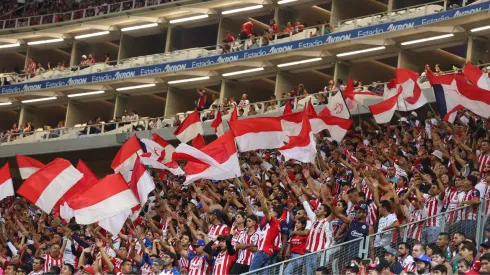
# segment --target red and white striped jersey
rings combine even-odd
[[[476,220],[478,207],[472,206],[474,205],[468,206],[466,204],[466,207],[460,210],[459,213],[458,217],[458,221],[467,220]],[[475,188],[473,188],[469,190],[461,193],[465,194],[464,195],[460,197],[460,202],[472,200],[476,198],[480,199],[480,194],[478,190]]]
[[[465,194],[466,193],[462,191],[458,191],[454,189],[454,190],[450,191],[449,194],[448,201],[448,205],[446,210],[447,216],[446,221],[449,223],[459,221],[459,216],[461,216],[457,213],[461,211],[454,210],[457,209],[459,205],[460,200],[461,201]]]
[[[488,183],[485,188],[485,191],[483,195],[483,198],[485,202],[485,215],[489,215],[490,213],[490,186]]]
[[[442,209],[442,205],[443,203],[439,196],[440,195],[433,196],[429,196],[431,195],[424,194],[425,202],[424,201],[424,206],[427,212],[427,217],[432,217],[440,214]],[[440,226],[440,222],[441,216],[438,216],[427,220],[425,225],[429,227],[438,227]]]
[[[36,272],[32,271],[28,274],[31,275],[41,275],[45,272],[42,271]]]
[[[44,255],[43,257],[45,261],[45,263],[43,267],[43,272],[48,272],[51,267],[53,266],[57,266],[61,269],[63,265],[63,261],[61,253],[57,258],[53,258],[52,256],[48,255]]]
[[[236,244],[239,239],[240,235],[244,232],[247,232],[247,228],[245,228],[241,230],[237,229],[232,226],[232,228],[231,232],[233,235],[231,242],[231,243],[234,248]]]
[[[256,231],[259,237],[257,242],[258,250],[262,251],[270,255],[272,255],[276,238],[280,233],[280,223],[277,219],[273,218],[268,222],[267,217],[264,216],[261,221],[259,225],[259,230]]]
[[[252,260],[255,253],[254,253],[247,249],[240,249],[238,252],[238,256],[237,263],[244,265],[251,265]],[[247,231],[242,231],[239,237],[238,242],[239,243],[246,244],[250,244],[257,245],[257,242],[259,237],[257,233],[258,232],[255,232],[251,235],[249,235]]]
[[[237,255],[231,256],[230,256],[228,251],[226,249],[225,251],[221,251],[215,258],[215,260],[213,268],[213,274],[228,275],[231,267],[236,257],[235,256]]]
[[[412,271],[410,270],[406,270],[407,267],[414,263],[414,260],[411,255],[409,255],[404,259],[402,261],[401,257],[399,257],[399,261],[406,272]]]
[[[324,219],[320,221],[316,219],[313,223],[307,239],[306,250],[309,252],[314,252],[322,250],[326,248],[330,247],[333,242],[333,230],[331,222],[328,222],[327,219]]]
[[[374,226],[378,218],[378,210],[377,206],[375,202],[371,202],[368,206],[368,213],[366,218],[366,222],[371,226]]]
[[[216,240],[218,236],[222,235],[227,236],[231,233],[230,232],[228,226],[225,224],[219,224],[217,225],[210,225],[208,229],[208,238],[211,240]]]
[[[191,260],[189,270],[189,275],[206,275],[209,271],[210,267],[207,261],[206,260],[206,256],[196,256]]]
[[[184,257],[180,257],[179,261],[178,262],[178,268],[180,272],[185,271],[187,274],[189,270],[189,267],[190,263],[188,259]]]
[[[412,205],[409,206],[405,206],[405,210],[407,211],[409,217],[408,219],[409,223],[413,223],[408,226],[408,238],[411,239],[420,241],[421,240],[422,232],[422,228],[425,223],[420,221],[424,219],[427,217],[427,211],[425,208],[421,209],[417,209]]]
[[[362,188],[362,192],[366,193],[365,194],[365,197],[366,201],[372,201],[374,200],[374,196],[372,192],[370,190],[368,186],[365,182],[364,180],[363,183]]]
[[[160,273],[158,274],[161,275],[173,275],[174,273],[173,269],[167,270],[169,269],[165,269]]]
[[[140,271],[141,275],[154,275],[154,273],[152,271],[152,266],[150,264],[146,263],[140,268]]]
[[[483,175],[485,167],[490,161],[490,156],[488,155],[479,154],[477,161],[478,165],[478,169],[480,173],[480,175]]]

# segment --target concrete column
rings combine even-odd
[[[282,93],[289,93],[294,85],[298,84],[293,82],[293,78],[290,74],[283,72],[278,72],[276,76],[276,78],[274,94],[276,96],[276,100],[282,98]]]
[[[236,37],[241,28],[241,26],[238,22],[233,20],[229,18],[221,18],[219,22],[219,26],[218,31],[217,40],[216,44],[219,45],[223,44],[223,40],[225,40],[227,31],[228,32],[230,32]]]
[[[187,99],[188,100],[189,100],[184,93],[175,88],[168,88],[166,101],[165,112],[165,117],[173,116],[174,115],[180,112],[183,112],[188,111],[184,105]]]
[[[415,62],[413,61],[418,60],[419,60],[416,55],[411,52],[407,51],[399,51],[398,58],[397,67],[399,68],[403,68],[418,72],[420,70],[420,66]]]
[[[240,99],[242,92],[239,88],[238,83],[234,80],[223,80],[221,83],[220,95],[220,99],[222,102],[224,98],[236,97],[235,98],[235,100]]]
[[[171,43],[171,37],[173,28],[172,26],[168,26],[166,39],[165,52],[166,53],[170,52],[171,46],[170,41]]]
[[[79,43],[78,41],[74,41],[72,45],[71,53],[70,58],[70,67],[77,65],[76,60],[76,56],[79,56],[79,53],[77,47]]]
[[[341,14],[341,4],[342,0],[332,0],[332,5],[331,12],[330,23],[337,27],[339,21],[342,20]]]
[[[182,48],[182,45],[184,33],[182,28],[180,27],[175,26],[173,27],[169,27],[167,35],[165,52],[171,52]]]
[[[335,82],[338,79],[340,79],[344,82],[342,83],[347,83],[349,76],[350,66],[351,65],[347,63],[342,61],[337,61],[335,64],[334,71],[334,75],[333,77]]]
[[[124,113],[125,110],[127,110],[129,101],[128,96],[121,94],[120,94],[116,96],[116,99],[114,109],[113,119],[115,119],[117,117],[122,117]]]
[[[469,36],[468,41],[467,48],[466,61],[471,61],[473,64],[477,64],[479,60],[480,61],[484,63],[488,63],[489,59],[488,48],[489,50],[489,45],[488,41],[478,37]]]
[[[89,120],[92,119],[92,114],[86,111],[86,106],[83,104],[79,102],[75,101],[69,101],[68,104],[65,122],[66,127],[72,127],[76,125],[77,124],[81,124],[85,123]]]
[[[30,47],[28,47],[26,52],[26,56],[24,64],[24,68],[20,68],[21,70],[25,68],[26,67],[27,67],[29,60],[29,59],[31,56],[32,52],[32,48]]]
[[[395,0],[388,0],[388,11],[392,11],[394,8],[394,4]]]
[[[32,122],[34,121],[35,117],[35,113],[33,108],[29,106],[22,106],[21,108],[18,125],[20,126],[21,125],[25,123]]]

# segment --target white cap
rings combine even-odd
[[[442,161],[443,159],[443,155],[441,151],[438,150],[434,150],[436,151],[433,151],[432,155],[433,155],[438,158]]]
[[[415,117],[418,117],[417,113],[413,111],[410,113],[410,114]]]
[[[192,199],[190,202],[194,204],[196,207],[198,204],[198,203],[196,199]]]
[[[407,118],[403,117],[399,119],[399,122],[408,122]]]
[[[81,57],[86,59],[88,57],[85,55],[81,55],[83,56]]]

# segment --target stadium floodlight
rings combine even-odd
[[[359,54],[364,53],[375,51],[382,50],[386,48],[385,46],[382,46],[378,47],[371,48],[360,50],[348,52],[342,53],[336,55],[337,57],[341,57],[346,56]]]
[[[410,41],[402,42],[401,45],[409,45],[413,44],[422,43],[430,41],[442,39],[452,37],[455,35],[451,33],[452,34],[447,34],[430,37],[421,39],[414,40]]]
[[[149,23],[151,24],[137,25],[139,26],[126,27],[121,29],[122,32],[131,31],[141,29],[155,27],[159,26],[158,25],[157,23]]]
[[[223,77],[231,76],[236,75],[250,73],[255,72],[262,71],[265,69],[263,68],[252,68],[254,69],[250,69],[239,71],[238,71],[227,73],[222,74]]]
[[[77,97],[93,95],[102,94],[106,92],[104,91],[100,90],[102,91],[94,91],[81,93],[71,94],[67,95],[67,97]]]
[[[188,17],[176,19],[170,20],[169,21],[170,24],[179,23],[183,22],[196,20],[201,19],[207,18],[210,16],[207,14],[202,14],[204,15],[200,15]]]
[[[227,14],[231,14],[241,12],[252,10],[259,9],[263,8],[263,5],[254,5],[256,6],[251,6],[242,8],[234,9],[221,12],[221,14],[225,15]]]
[[[317,57],[319,58],[314,58],[302,60],[293,62],[278,64],[277,67],[285,67],[297,65],[307,63],[314,62],[322,60],[322,58]]]
[[[116,91],[122,91],[135,89],[139,89],[143,88],[152,87],[156,86],[156,84],[152,83],[148,84],[145,84],[133,86],[124,87],[120,88],[117,88]]]
[[[277,4],[279,4],[279,5],[288,3],[292,2],[296,2],[298,0],[280,0],[282,1],[278,1]]]
[[[11,102],[2,102],[1,104],[0,102],[0,106],[3,106],[10,105],[13,103]]]
[[[13,44],[6,44],[0,45],[0,49],[11,48],[15,47],[19,47],[20,45],[20,43],[15,43]]]
[[[78,40],[78,39],[82,39],[87,38],[98,36],[107,35],[111,32],[107,31],[101,31],[103,32],[99,32],[86,34],[75,36],[74,38]]]
[[[190,82],[194,82],[196,81],[207,80],[211,78],[208,76],[204,76],[206,77],[200,77],[184,79],[179,80],[169,81],[168,84],[176,84]]]
[[[23,103],[32,103],[36,102],[45,101],[54,100],[58,98],[56,97],[45,97],[43,98],[34,99],[20,101]]]
[[[52,43],[58,42],[62,42],[65,40],[62,38],[56,38],[58,39],[53,39],[45,40],[35,41],[27,42],[28,45],[36,45]]]
[[[470,30],[470,32],[477,32],[485,30],[490,29],[490,25],[487,25],[489,26],[485,26],[476,28]]]

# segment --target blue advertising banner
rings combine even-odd
[[[165,73],[170,72],[175,72],[217,64],[230,62],[272,54],[281,53],[299,49],[308,48],[338,42],[371,36],[383,33],[403,30],[422,26],[440,21],[490,10],[490,2],[485,2],[457,9],[425,16],[372,26],[341,32],[284,43],[215,56],[159,64],[105,72],[34,82],[29,82],[1,87],[1,94],[7,94],[53,88],[124,79],[135,77]]]

